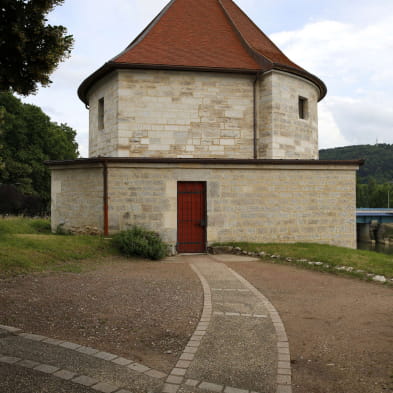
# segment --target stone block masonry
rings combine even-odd
[[[216,73],[140,70],[121,70],[111,74],[89,92],[90,114],[90,147],[89,156],[126,157],[174,157],[179,158],[214,157],[253,158],[253,85],[251,76]],[[100,130],[98,122],[98,99],[105,98],[105,128]]]
[[[118,75],[115,72],[102,79],[95,87],[91,94],[89,104],[89,156],[117,156],[117,143],[118,145],[117,134],[118,124],[119,120],[117,115],[118,113]],[[100,129],[98,118],[99,102],[103,98],[103,123],[104,127]]]
[[[249,159],[254,157],[254,75],[206,72],[147,70],[121,70],[111,73],[93,87],[89,93],[90,117],[90,157],[104,156],[110,157],[225,158],[238,158]],[[297,76],[277,71],[273,71],[259,77],[255,99],[256,111],[256,138],[258,158],[301,159],[318,159],[318,133],[317,104],[319,93],[317,86]],[[104,99],[104,128],[99,127],[99,102]],[[299,119],[299,97],[306,99],[305,118]]]
[[[178,163],[108,163],[109,221],[109,231],[113,233],[135,224],[157,231],[170,245],[175,245],[177,240],[177,181],[205,181],[207,186],[207,243],[236,241],[257,242],[314,242],[355,248],[356,244],[355,199],[355,171],[357,167],[353,165],[291,165],[284,162],[279,165]],[[102,169],[90,164],[76,170],[58,166],[52,167],[52,227],[55,228],[63,219],[68,227],[87,226],[102,226],[103,209],[102,194]]]
[[[285,159],[318,159],[318,117],[317,106],[319,91],[315,85],[297,76],[278,71],[271,71],[260,80],[258,92],[258,152],[259,158]],[[299,118],[299,96],[306,100],[305,119]]]
[[[51,181],[51,219],[52,231],[56,231],[59,225],[66,229],[70,230],[74,228],[82,232],[86,232],[86,227],[103,228],[103,180],[102,167],[93,165],[87,170],[83,167],[74,166],[72,169],[67,167],[52,172]]]

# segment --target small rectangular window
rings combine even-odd
[[[100,98],[98,102],[98,129],[104,129],[104,109],[105,111],[104,104],[104,98]]]
[[[302,119],[307,119],[308,117],[308,102],[307,98],[301,97],[299,95],[299,118]]]

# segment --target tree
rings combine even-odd
[[[379,183],[388,182],[393,180],[393,144],[379,144],[377,145],[359,145],[320,150],[320,159],[335,160],[342,160],[365,159],[365,164],[360,167],[358,174],[359,181],[363,184],[367,184],[370,177],[373,177]]]
[[[36,92],[39,84],[46,86],[51,83],[49,76],[56,68],[58,64],[70,55],[73,43],[73,37],[67,34],[66,28],[62,26],[53,26],[46,24],[47,20],[45,16],[56,6],[62,4],[65,0],[0,0],[0,91],[10,91],[25,95]]]
[[[25,104],[11,94],[2,92],[0,96],[0,108],[3,112],[3,122],[0,126],[0,154],[3,158],[4,165],[0,169],[0,183],[12,185],[17,185],[19,191],[26,195],[38,196],[48,203],[50,199],[50,172],[44,164],[44,160],[57,160],[74,159],[78,157],[78,146],[75,141],[76,131],[65,124],[59,124],[50,121],[49,117],[43,113],[39,107],[29,104]]]

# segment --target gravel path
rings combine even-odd
[[[314,272],[288,266],[260,262],[258,263],[227,263],[230,267],[246,278],[269,298],[277,308],[284,322],[289,339],[293,374],[293,393],[382,393],[393,392],[393,289],[381,285]]]

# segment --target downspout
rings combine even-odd
[[[108,222],[109,224],[108,213],[108,170],[107,163],[104,159],[102,162],[103,166],[103,203],[104,223],[104,236],[108,236],[109,234],[109,227]]]
[[[257,85],[261,72],[257,72],[255,76],[255,78],[253,82],[253,158],[256,159],[258,158],[257,143]]]

